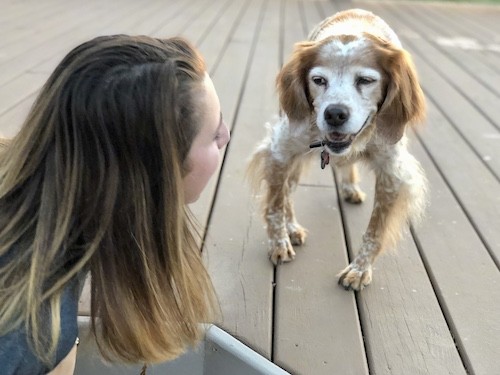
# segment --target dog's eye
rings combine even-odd
[[[356,78],[356,84],[357,86],[368,85],[376,81],[374,79],[370,77],[365,77],[361,76]]]
[[[327,82],[325,78],[317,76],[313,76],[315,77],[312,77],[312,80],[316,85],[321,86],[326,86]]]

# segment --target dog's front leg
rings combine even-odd
[[[291,195],[298,183],[304,159],[309,151],[309,146],[312,136],[309,132],[310,126],[309,122],[289,124],[287,117],[283,117],[269,129],[269,136],[256,149],[250,160],[247,172],[256,192],[263,182],[266,187],[266,192],[262,200],[264,219],[266,223],[269,242],[269,259],[276,265],[280,263],[292,261],[296,255],[292,245],[300,245],[304,243],[307,231],[296,221]]]
[[[368,227],[363,237],[361,248],[354,260],[339,275],[339,284],[348,289],[361,290],[372,281],[372,265],[376,257],[384,248],[394,245],[401,235],[404,226],[409,218],[418,218],[422,212],[425,202],[426,181],[419,164],[411,155],[403,151],[399,158],[389,162],[390,165],[376,171],[375,201]]]
[[[394,215],[399,193],[397,189],[393,190],[389,193],[387,181],[383,185],[377,178],[375,197],[375,203],[367,229],[363,237],[361,247],[355,258],[339,275],[339,284],[346,289],[362,290],[366,286],[371,283],[372,277],[372,265],[376,257],[380,252],[384,245],[387,230],[386,223],[391,215]],[[394,181],[390,181],[392,186],[396,185]]]

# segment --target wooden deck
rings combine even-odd
[[[307,375],[361,374],[459,374],[500,375],[500,6],[439,4],[395,1],[262,0],[155,0],[147,1],[123,0],[118,2],[90,0],[84,2],[55,0],[33,1],[0,0],[0,136],[14,136],[39,88],[60,59],[75,45],[97,35],[114,33],[145,34],[157,36],[183,35],[193,41],[204,54],[220,98],[225,119],[233,131],[220,174],[193,209],[208,229],[204,253],[218,293],[224,316],[220,326],[251,347],[291,373]],[[357,249],[370,212],[371,200],[358,207],[340,202],[332,172],[312,166],[294,195],[299,221],[310,230],[308,241],[298,252],[295,262],[274,268],[267,258],[267,240],[257,204],[252,198],[243,177],[248,156],[264,132],[264,124],[277,113],[277,100],[274,88],[275,75],[296,41],[302,40],[315,23],[334,12],[351,7],[370,9],[384,18],[400,36],[404,45],[413,55],[428,102],[428,122],[422,133],[412,136],[411,148],[424,167],[431,185],[430,204],[424,223],[408,232],[396,252],[389,252],[377,260],[373,284],[361,293],[347,292],[337,286],[335,276]],[[367,193],[373,192],[373,178],[368,175],[362,183]],[[84,302],[81,314],[88,313]]]

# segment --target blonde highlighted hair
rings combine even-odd
[[[162,39],[117,35],[96,38],[73,49],[58,66],[43,87],[20,132],[2,152],[0,158],[0,258],[5,258],[0,264],[0,336],[24,325],[36,354],[46,363],[53,362],[60,334],[59,313],[63,288],[73,279],[90,270],[92,277],[91,311],[94,334],[105,358],[133,362],[153,363],[174,358],[200,339],[199,323],[212,321],[218,312],[214,290],[202,261],[196,235],[197,229],[184,202],[182,180],[188,171],[187,157],[192,141],[198,131],[196,92],[201,88],[206,69],[202,58],[190,44],[181,38]],[[43,306],[49,306],[51,322],[47,332],[41,313]]]

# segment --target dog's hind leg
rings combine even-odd
[[[335,167],[339,173],[340,177],[340,194],[343,199],[350,203],[357,204],[361,203],[366,199],[366,195],[361,189],[358,184],[359,182],[359,175],[357,166],[354,162],[353,164],[339,166]],[[334,168],[333,164],[331,168]]]
[[[297,222],[293,205],[293,202],[289,194],[285,196],[285,215],[287,231],[292,245],[301,245],[305,242],[307,231]],[[301,163],[296,163],[289,176],[287,181],[288,185],[288,191],[292,193],[295,189],[299,181],[301,169]]]

